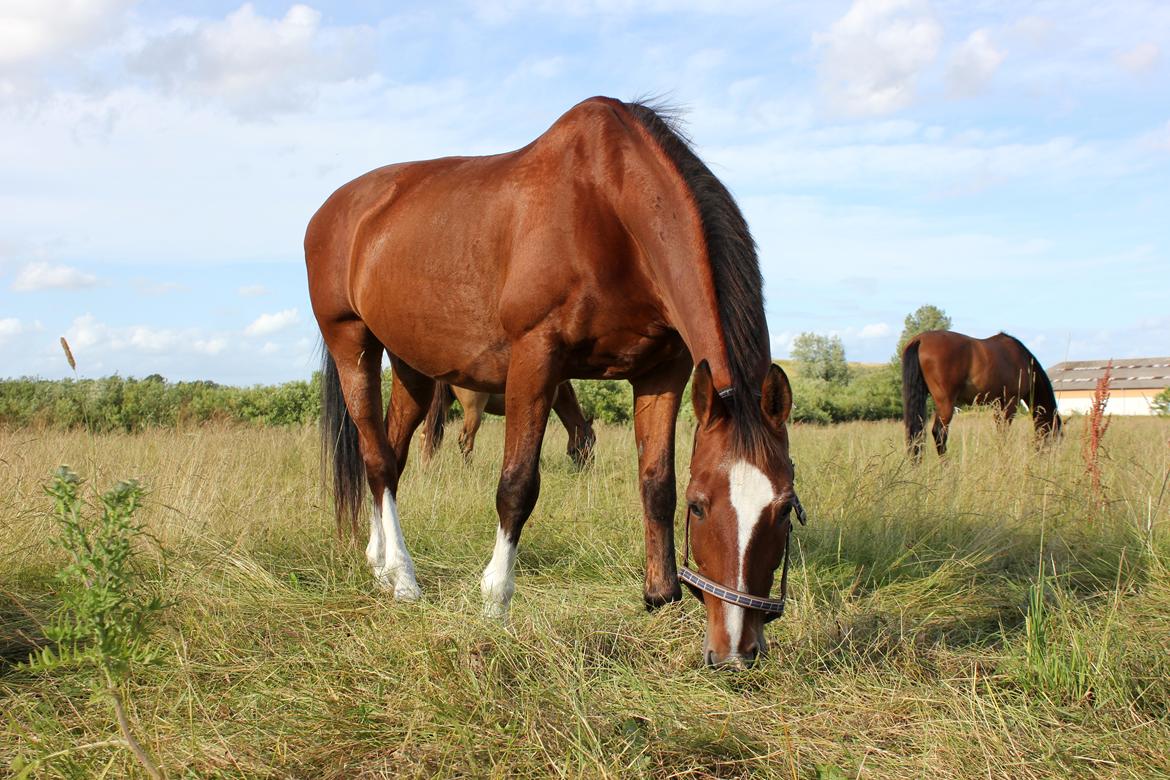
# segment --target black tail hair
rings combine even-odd
[[[916,458],[921,456],[926,411],[927,387],[919,361],[919,341],[915,338],[905,347],[902,357],[902,375],[903,417],[906,434],[907,445],[912,456]]]
[[[320,423],[322,454],[321,464],[323,481],[327,464],[331,463],[335,518],[339,537],[343,536],[347,523],[356,537],[359,531],[358,518],[364,503],[366,487],[366,469],[360,453],[358,431],[348,412],[342,392],[337,366],[328,349],[322,344],[321,383],[321,416]]]
[[[424,461],[429,460],[437,451],[443,440],[448,412],[455,399],[451,386],[446,382],[436,381],[430,406],[423,427],[424,437],[421,453]]]

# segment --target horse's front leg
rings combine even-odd
[[[666,366],[633,381],[634,395],[634,425],[639,461],[640,486],[643,504],[646,557],[644,600],[648,609],[654,609],[682,597],[676,567],[674,543],[674,518],[676,502],[675,449],[675,429],[681,399],[692,365],[689,355],[685,355]]]
[[[936,412],[932,432],[939,457],[944,456],[946,452],[949,427],[954,415],[954,405],[948,402],[936,403]]]
[[[499,523],[493,555],[483,574],[481,581],[484,615],[491,617],[506,618],[514,590],[514,570],[517,548],[523,526],[534,508],[539,492],[539,464],[541,448],[556,385],[552,374],[550,352],[541,345],[524,349],[519,344],[514,347],[508,374],[505,407],[505,442],[503,462],[496,500]]]

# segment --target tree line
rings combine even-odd
[[[49,380],[30,378],[0,380],[0,423],[5,426],[131,432],[152,428],[193,426],[210,422],[273,426],[315,424],[320,414],[320,376],[280,384],[245,387],[227,386],[208,381],[171,382],[156,374],[142,378],[113,376],[96,379]],[[794,390],[794,421],[824,423],[858,420],[894,419],[901,416],[900,350],[911,337],[925,330],[950,327],[950,319],[936,306],[924,306],[907,316],[896,354],[888,365],[870,366],[848,364],[840,336],[803,333],[795,339],[788,367]],[[628,382],[616,380],[573,380],[584,414],[602,422],[629,423],[632,412],[632,390]],[[689,420],[691,409],[688,387],[682,406],[682,417]],[[389,398],[390,371],[383,375],[383,399]]]

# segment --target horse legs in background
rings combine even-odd
[[[567,454],[578,468],[584,468],[592,462],[596,437],[592,427],[592,421],[586,418],[580,406],[574,390],[570,382],[566,380],[559,385],[553,405],[553,409],[568,432]]]
[[[949,400],[940,403],[936,400],[936,412],[932,429],[932,434],[936,445],[936,449],[940,457],[946,454],[947,439],[949,427],[954,414],[954,405]]]
[[[683,390],[689,377],[692,363],[687,355],[649,374],[632,381],[634,392],[634,426],[639,462],[640,485],[643,505],[646,554],[646,565],[643,596],[648,610],[682,598],[676,567],[674,540],[674,516],[676,503],[675,448],[675,428]]]
[[[482,422],[485,409],[491,397],[489,393],[478,392],[460,388],[455,388],[455,393],[463,409],[463,423],[458,442],[460,450],[466,460],[470,457],[474,449],[477,432]]]
[[[540,453],[556,387],[548,354],[534,334],[530,334],[531,347],[520,342],[513,347],[507,382],[504,458],[496,498],[499,523],[493,555],[483,574],[481,581],[484,614],[491,617],[506,617],[514,590],[514,569],[517,546],[523,526],[535,505],[539,493],[540,479],[539,471]]]

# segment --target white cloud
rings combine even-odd
[[[209,334],[197,328],[187,328],[179,329],[138,324],[122,327],[110,326],[88,313],[74,319],[65,333],[79,359],[88,352],[87,357],[112,352],[127,352],[135,354],[154,355],[165,353],[214,356],[223,352],[230,343],[225,336]]]
[[[238,295],[245,297],[259,297],[269,294],[269,291],[267,287],[261,284],[240,286],[237,290]]]
[[[174,348],[183,337],[175,330],[138,325],[127,328],[115,342],[115,346],[122,348],[128,346],[142,352],[159,352]]]
[[[227,339],[220,337],[205,339],[198,339],[192,342],[192,346],[195,351],[201,354],[212,356],[220,354],[227,346]]]
[[[285,329],[296,323],[299,318],[298,311],[295,307],[277,312],[263,314],[245,328],[245,333],[250,336],[258,336],[269,335]]]
[[[3,343],[12,337],[22,334],[25,329],[20,320],[13,318],[2,318],[0,321],[0,343]]]
[[[882,338],[888,336],[891,332],[891,327],[885,322],[865,324],[858,333],[858,337],[862,339],[867,339]]]
[[[89,43],[109,31],[123,10],[132,3],[128,0],[9,0],[0,5],[0,69],[29,64],[74,47]]]
[[[980,29],[974,31],[952,54],[948,68],[947,76],[948,86],[952,95],[961,96],[971,96],[982,91],[1006,57],[1006,51],[996,48],[987,29]]]
[[[99,281],[96,276],[68,266],[56,265],[43,261],[37,261],[25,265],[18,273],[11,286],[11,290],[23,292],[38,291],[53,289],[66,289],[73,290],[97,286]]]
[[[293,5],[281,18],[268,18],[259,13],[248,2],[222,20],[212,21],[181,20],[173,29],[148,41],[129,63],[131,70],[170,91],[220,101],[236,115],[253,119],[310,108],[323,84],[342,82],[370,74],[373,70],[373,29],[366,27],[321,27],[321,12],[302,4]]]
[[[823,52],[820,66],[822,83],[831,106],[842,113],[855,116],[870,116],[887,114],[908,106],[914,99],[919,73],[936,59],[942,37],[942,29],[924,0],[855,0],[847,13],[833,24],[828,32],[814,36],[814,41]]]
[[[1139,74],[1151,71],[1160,60],[1160,48],[1155,42],[1143,42],[1130,49],[1117,53],[1116,60],[1121,67],[1132,73]]]
[[[105,339],[109,330],[106,325],[100,322],[91,313],[75,318],[67,332],[68,340],[75,350],[87,348],[96,345]]]

